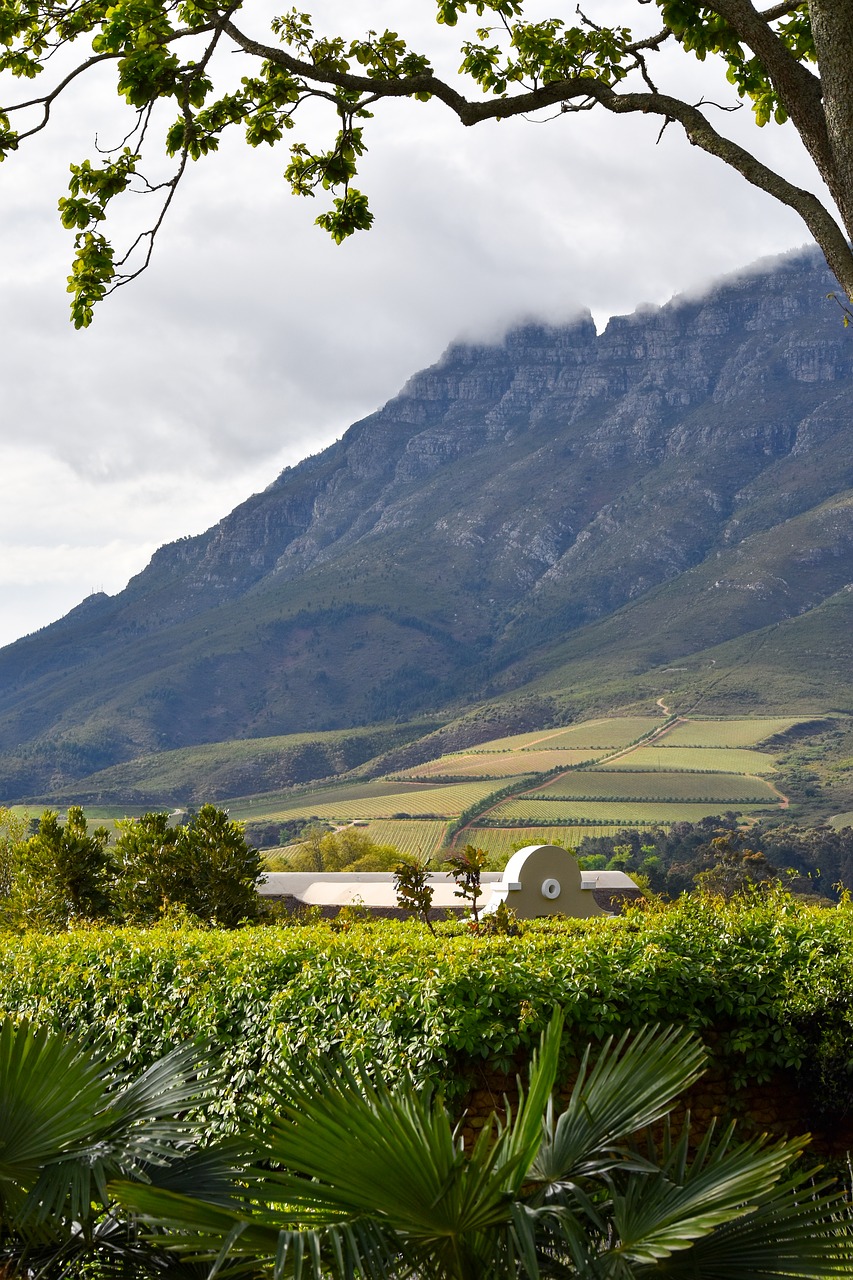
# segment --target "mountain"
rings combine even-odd
[[[587,314],[564,326],[523,325],[494,345],[456,344],[382,409],[354,425],[331,447],[287,470],[209,531],[162,547],[122,593],[92,596],[55,624],[0,650],[0,796],[44,792],[138,755],[200,743],[340,729],[429,714],[449,719],[483,699],[509,706],[528,695],[563,714],[672,694],[711,706],[850,708],[853,692],[846,644],[853,601],[853,335],[828,295],[835,285],[818,255],[806,251],[723,282],[706,293],[612,319],[600,335]]]

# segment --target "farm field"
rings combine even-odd
[[[378,844],[394,846],[401,854],[424,859],[433,858],[444,847],[448,824],[447,820],[415,819],[388,820],[380,819],[360,824],[358,830],[368,836]],[[264,860],[269,870],[289,870],[292,856],[300,853],[303,847],[301,842],[295,841],[285,846],[264,852]]]
[[[622,827],[658,823],[667,825],[677,821],[699,821],[702,817],[718,815],[727,806],[718,802],[703,803],[651,801],[601,801],[543,800],[523,797],[510,799],[489,813],[489,817],[499,820],[526,820],[544,826],[550,821],[582,822],[586,821],[603,824],[614,824]],[[736,807],[743,812],[765,809],[769,806],[738,803]]]
[[[665,735],[663,742],[668,746],[724,748],[748,748],[786,731],[795,725],[803,722],[801,718],[768,718],[764,719],[715,721],[690,720],[687,724],[679,724]]]
[[[627,745],[647,733],[662,726],[664,722],[663,717],[615,717],[586,722],[573,726],[514,735],[485,742],[471,749],[477,753],[495,751],[512,751],[540,749],[614,749]]]
[[[334,788],[334,798],[328,799],[330,792],[316,792],[310,797],[293,797],[288,803],[262,810],[253,808],[250,815],[252,819],[262,818],[279,819],[316,817],[325,821],[392,818],[399,813],[408,813],[414,817],[433,814],[448,818],[456,817],[471,805],[484,798],[496,789],[494,781],[480,781],[439,786],[388,784],[389,790],[382,794],[352,797],[347,795],[344,787]],[[507,784],[514,779],[506,779]]]
[[[526,750],[522,752],[475,752],[446,755],[394,774],[395,778],[465,777],[469,776],[501,779],[526,772],[534,773],[545,772],[561,765],[567,767],[598,760],[605,752],[601,750],[597,752],[590,750]]]
[[[530,844],[557,844],[569,848],[576,848],[585,837],[614,837],[622,828],[617,824],[606,825],[511,827],[494,828],[473,826],[466,829],[461,838],[461,844],[471,843],[489,853],[491,859],[506,861],[517,848]]]
[[[627,745],[663,726],[664,718],[650,717],[621,718],[587,722],[561,731],[539,744],[541,748],[556,749],[592,749],[613,750]]]
[[[118,835],[117,823],[127,817],[138,817],[148,811],[144,806],[96,806],[84,805],[87,830],[90,835],[100,827],[106,827],[112,837]],[[11,812],[17,816],[32,819],[38,819],[47,807],[60,813],[60,818],[63,822],[67,814],[67,808],[60,808],[37,803],[32,805],[10,805]]]
[[[654,746],[641,747],[615,760],[601,764],[603,769],[630,771],[640,769],[669,771],[674,770],[709,771],[725,773],[766,774],[777,772],[773,757],[765,753],[745,749],[720,747],[714,748],[669,747],[655,744]]]
[[[447,821],[424,819],[412,819],[408,820],[371,820],[366,828],[362,828],[368,836],[379,844],[389,844],[395,846],[401,853],[426,859],[438,853],[444,845],[448,826]]]
[[[387,795],[398,795],[407,790],[418,793],[436,788],[442,784],[408,784],[379,779],[361,783],[342,783],[295,792],[291,791],[269,793],[236,799],[228,804],[230,816],[243,821],[254,821],[277,816],[294,805],[304,807],[308,805],[335,803],[341,801],[381,798]]]
[[[541,786],[534,794],[549,800],[560,797],[571,799],[607,799],[736,803],[778,803],[778,798],[770,786],[760,779],[737,774],[708,773],[698,774],[659,771],[639,772],[603,770],[573,772]]]

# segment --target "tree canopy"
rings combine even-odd
[[[70,290],[74,325],[88,326],[96,302],[143,271],[187,165],[215,152],[225,131],[242,128],[249,146],[274,145],[295,127],[301,108],[312,101],[328,109],[330,131],[324,149],[292,141],[285,177],[296,195],[328,191],[327,206],[315,220],[338,242],[373,222],[367,196],[355,184],[370,119],[385,100],[405,98],[442,103],[466,127],[515,116],[539,118],[598,110],[619,114],[645,113],[681,128],[691,143],[719,159],[803,218],[846,294],[853,297],[853,255],[847,238],[853,234],[853,0],[782,0],[761,11],[748,0],[621,0],[620,25],[603,26],[579,11],[576,23],[532,14],[532,0],[436,0],[438,24],[460,30],[451,38],[462,59],[458,75],[445,78],[399,32],[372,30],[355,39],[317,29],[310,15],[292,9],[268,24],[233,0],[0,0],[0,72],[28,81],[44,77],[48,87],[0,100],[0,160],[51,124],[58,102],[74,83],[112,63],[119,95],[135,113],[130,130],[118,146],[72,164],[69,191],[59,202],[62,223],[76,235]],[[750,106],[757,124],[792,122],[828,192],[826,203],[777,172],[718,127],[737,100]],[[731,104],[692,102],[668,92],[660,79],[671,64],[660,54],[675,46],[691,57],[720,59],[733,90]],[[130,190],[148,194],[156,207],[144,229],[117,248],[107,234],[109,205]],[[242,53],[244,74],[236,83],[228,52]],[[154,173],[163,149],[173,166],[164,178]]]

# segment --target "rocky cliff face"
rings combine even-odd
[[[33,782],[50,770],[66,777],[142,750],[226,737],[340,726],[436,706],[520,681],[548,666],[547,648],[664,588],[686,591],[681,608],[694,650],[813,608],[851,580],[853,339],[827,295],[833,285],[817,255],[804,254],[722,284],[705,295],[613,319],[599,336],[587,315],[564,327],[526,325],[493,346],[453,345],[436,365],[414,376],[396,399],[354,426],[330,449],[288,470],[204,535],[165,546],[119,596],[94,598],[55,625],[0,652],[0,747]]]

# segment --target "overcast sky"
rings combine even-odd
[[[518,319],[563,320],[588,307],[601,327],[608,317],[697,288],[760,257],[804,244],[809,237],[798,219],[688,144],[674,125],[656,147],[658,121],[590,113],[537,124],[520,120],[463,130],[440,104],[390,104],[373,123],[362,179],[376,215],[375,228],[338,248],[312,223],[323,203],[291,198],[281,175],[288,158],[284,148],[252,152],[237,140],[191,172],[144,277],[102,305],[90,331],[73,331],[65,289],[73,238],[60,227],[56,210],[70,162],[93,154],[93,134],[121,136],[108,79],[69,98],[52,133],[41,135],[0,167],[2,431],[0,435],[0,645],[58,618],[95,589],[116,593],[162,543],[207,528],[283,468],[338,438],[351,423],[388,400],[415,370],[433,362],[455,338],[495,339]],[[353,30],[392,25],[452,52],[454,33],[431,26],[429,0],[323,0],[316,12],[347,13]],[[745,111],[719,120],[803,185],[816,185],[795,134],[788,128],[755,129]],[[731,89],[678,51],[670,66],[674,86],[695,101],[705,92],[730,103]]]

